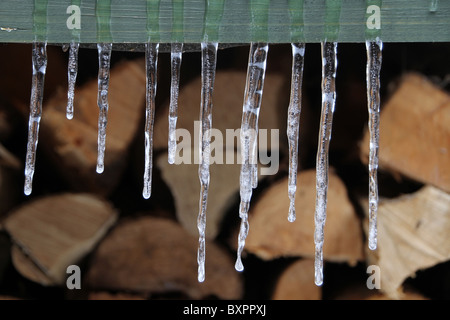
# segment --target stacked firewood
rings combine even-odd
[[[315,159],[320,101],[316,96],[320,81],[318,58],[310,54],[311,63],[306,65],[299,142],[299,167],[296,198],[297,220],[288,222],[289,200],[288,196],[286,122],[290,75],[289,50],[282,46],[274,46],[270,53],[261,110],[259,128],[272,132],[279,129],[279,142],[267,146],[278,156],[278,171],[272,176],[259,175],[259,184],[252,198],[249,221],[250,228],[244,251],[244,272],[234,270],[239,223],[239,139],[223,141],[223,149],[236,161],[212,164],[206,228],[206,281],[197,282],[198,212],[200,189],[197,163],[169,164],[167,160],[169,55],[161,52],[160,57],[154,141],[153,193],[149,201],[142,198],[142,187],[144,139],[145,76],[144,63],[141,53],[116,53],[111,72],[105,170],[100,176],[95,171],[97,152],[97,90],[95,52],[80,51],[80,69],[85,62],[92,70],[81,70],[75,95],[74,120],[65,119],[66,93],[66,54],[57,47],[49,47],[49,63],[33,193],[29,198],[22,195],[27,111],[31,65],[22,66],[1,82],[0,122],[0,294],[3,299],[56,297],[94,299],[159,299],[163,298],[220,299],[244,299],[249,298],[314,300],[321,299],[426,299],[448,295],[449,285],[444,283],[439,293],[419,284],[423,273],[434,279],[449,277],[450,243],[450,97],[445,88],[421,73],[389,74],[385,80],[381,114],[379,165],[378,248],[373,252],[367,247],[368,205],[367,201],[368,181],[367,167],[369,144],[363,54],[355,65],[362,70],[346,69],[346,59],[339,66],[341,73],[330,157],[330,170],[324,252],[324,286],[314,285],[314,245]],[[226,136],[226,131],[240,128],[245,80],[247,46],[221,50],[214,88],[213,127]],[[199,115],[201,84],[198,53],[186,53],[183,62],[177,127],[191,134],[191,148],[182,150],[195,155],[194,141],[198,138],[194,124]],[[2,47],[1,63],[14,55],[29,58],[26,44]],[[70,288],[71,266],[79,267],[81,279],[78,288]]]

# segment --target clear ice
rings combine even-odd
[[[288,113],[287,133],[289,148],[289,168],[288,189],[288,193],[290,201],[288,220],[291,222],[295,221],[296,217],[295,206],[295,195],[297,187],[298,148],[298,141],[301,109],[302,89],[302,83],[304,63],[305,45],[304,43],[291,43],[292,53],[292,65],[291,86],[290,99]]]
[[[241,256],[249,230],[248,213],[253,188],[257,186],[257,145],[258,121],[263,91],[268,51],[269,48],[267,43],[251,43],[250,49],[243,105],[243,111],[240,134],[241,152],[240,191],[240,199],[239,215],[241,219],[240,229],[238,239],[237,259],[235,265],[236,271],[243,271],[243,266]]]
[[[382,51],[383,43],[378,37],[375,41],[366,41],[367,59],[366,77],[368,109],[369,117],[368,125],[370,137],[369,162],[368,166],[369,172],[369,234],[368,245],[370,250],[375,250],[377,246],[377,220],[378,198],[378,181],[377,177],[378,161],[379,137],[380,88],[380,73],[382,61]]]
[[[157,86],[157,66],[158,60],[159,44],[155,43],[147,43],[145,51],[146,69],[146,109],[145,132],[145,160],[144,177],[143,196],[145,199],[149,199],[151,195],[152,181],[153,155],[153,133],[155,114],[155,101]]]
[[[333,115],[335,107],[336,93],[335,83],[337,64],[337,42],[321,42],[322,56],[322,105],[317,155],[316,162],[316,181],[315,224],[314,243],[315,241],[315,282],[319,287],[323,282],[323,255],[324,229],[326,217],[329,161],[329,147],[331,136]]]
[[[73,108],[74,94],[75,86],[78,70],[78,60],[79,42],[71,41],[69,50],[68,73],[68,92],[67,96],[68,98],[66,111],[66,115],[67,119],[73,119]]]
[[[25,178],[24,191],[25,195],[30,195],[32,191],[32,183],[35,170],[36,152],[38,141],[39,127],[42,114],[42,105],[44,89],[44,85],[47,63],[47,42],[34,42],[32,45],[32,83],[30,103],[30,111],[28,127],[28,137],[25,168]]]
[[[198,172],[201,188],[199,206],[199,211],[197,223],[199,233],[198,262],[198,281],[202,283],[205,279],[205,240],[206,218],[207,202],[210,179],[210,146],[212,123],[212,109],[213,105],[212,100],[215,76],[218,44],[217,42],[214,43],[202,43],[201,48],[202,66],[201,73],[202,83],[201,96],[200,119],[201,123],[200,132],[200,162]]]
[[[180,74],[182,59],[183,43],[172,43],[171,48],[171,82],[170,91],[169,120],[169,127],[168,150],[168,163],[173,164],[175,160],[176,146],[176,126],[178,115],[178,100],[179,92]]]
[[[104,159],[106,139],[107,116],[109,107],[108,102],[108,94],[110,74],[110,64],[112,48],[112,43],[97,43],[99,68],[98,71],[98,90],[97,103],[99,108],[98,131],[98,149],[97,166],[96,170],[98,174],[104,172]]]

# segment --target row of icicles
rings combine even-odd
[[[249,229],[248,214],[253,189],[257,187],[257,140],[258,120],[264,83],[268,51],[269,47],[267,43],[251,43],[244,97],[240,139],[241,143],[240,200],[239,215],[241,220],[235,269],[239,271],[243,271],[241,256]],[[323,248],[327,201],[329,150],[336,96],[337,43],[324,41],[321,45],[322,53],[322,108],[316,168],[315,237],[315,282],[319,287],[323,282]],[[203,282],[205,278],[205,236],[207,201],[210,179],[210,130],[212,126],[212,99],[215,75],[218,43],[201,43],[201,80],[202,84],[200,114],[201,127],[200,131],[201,143],[199,173],[201,187],[198,220],[199,241],[198,254],[198,281]],[[377,224],[376,219],[378,199],[378,188],[377,181],[380,97],[379,93],[382,43],[378,38],[372,41],[366,41],[367,59],[367,92],[370,138],[369,173],[369,249],[374,250],[377,245]],[[295,201],[297,174],[299,126],[300,121],[305,43],[292,43],[292,73],[287,132],[289,147],[289,166],[288,193],[290,201],[288,219],[291,223],[296,220]],[[47,61],[46,42],[34,42],[32,49],[32,61],[33,69],[28,140],[26,160],[24,194],[29,195],[32,190],[32,181],[35,168],[35,161]],[[145,165],[143,189],[143,198],[148,199],[151,194],[153,155],[153,131],[157,82],[157,68],[159,43],[147,43],[145,52],[146,60],[146,110],[145,133]],[[98,73],[98,105],[99,109],[98,130],[98,155],[96,172],[102,173],[104,169],[104,160],[108,105],[108,92],[112,43],[98,43],[99,68]],[[176,147],[176,129],[180,72],[183,48],[183,43],[172,43],[171,48],[171,79],[169,121],[168,162],[174,164]],[[72,42],[69,47],[67,119],[73,119],[74,89],[77,75],[79,42]]]

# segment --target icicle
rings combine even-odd
[[[178,97],[179,93],[180,73],[182,58],[183,43],[173,43],[171,46],[171,80],[170,95],[169,118],[169,128],[168,151],[168,163],[173,164],[175,160],[176,146],[176,126],[178,115]]]
[[[250,49],[245,92],[244,96],[243,109],[240,137],[241,145],[241,155],[242,161],[240,175],[240,203],[239,214],[241,221],[238,243],[237,259],[235,265],[236,271],[243,271],[243,266],[241,256],[245,243],[249,228],[248,219],[248,212],[253,189],[257,186],[257,144],[258,120],[263,90],[267,59],[268,47],[268,43],[252,43]]]
[[[302,83],[304,63],[305,43],[292,43],[292,73],[290,99],[288,114],[287,134],[289,146],[289,174],[288,191],[290,202],[288,220],[291,222],[295,221],[296,217],[295,206],[295,195],[297,187],[298,145],[298,143],[301,108],[302,88]]]
[[[337,42],[324,42],[321,44],[322,52],[322,106],[317,156],[316,163],[316,192],[315,215],[315,232],[314,236],[315,244],[315,282],[319,287],[323,282],[323,253],[324,229],[326,217],[327,203],[328,175],[329,157],[329,147],[331,136],[333,115],[335,106],[336,93],[335,88],[335,83],[337,64]]]
[[[98,174],[104,172],[104,157],[106,141],[106,137],[107,115],[109,106],[108,103],[108,95],[110,72],[110,64],[112,48],[112,43],[97,43],[99,64],[98,77],[98,92],[97,103],[99,108],[98,131],[98,151],[97,166],[96,170]]]
[[[66,111],[66,115],[67,119],[73,119],[73,110],[74,92],[78,69],[78,59],[79,43],[74,41],[73,40],[70,44],[69,56],[68,67],[68,96],[67,94],[68,99]]]
[[[198,264],[198,281],[203,282],[205,278],[205,240],[206,218],[207,201],[210,179],[210,145],[212,122],[212,106],[213,108],[212,97],[215,77],[218,43],[201,43],[202,61],[202,68],[201,72],[202,78],[201,100],[200,119],[201,123],[200,134],[200,163],[198,173],[201,186],[201,190],[199,206],[199,213],[197,223],[199,233]]]
[[[47,52],[46,48],[47,44],[46,42],[34,42],[32,46],[32,85],[30,103],[30,111],[28,129],[28,138],[25,168],[25,178],[24,191],[25,195],[30,195],[32,191],[32,184],[35,168],[36,152],[38,141],[39,128],[42,112],[42,103],[43,99],[44,85],[47,63]]]
[[[379,135],[380,87],[380,74],[382,59],[382,41],[378,38],[374,41],[366,41],[367,57],[367,65],[366,74],[369,120],[368,124],[370,136],[369,165],[369,228],[369,249],[375,250],[377,246],[377,220],[378,198],[378,181],[377,177],[378,161]]]
[[[146,110],[145,133],[145,159],[144,178],[143,197],[146,199],[150,198],[151,194],[152,180],[153,156],[153,132],[155,112],[155,101],[157,86],[157,64],[158,60],[159,44],[155,43],[146,43],[146,64]]]

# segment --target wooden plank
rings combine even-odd
[[[110,0],[110,11],[106,16],[103,12],[100,18],[109,17],[109,29],[113,43],[143,43],[148,41],[149,35],[148,25],[156,25],[160,28],[152,33],[155,40],[161,43],[169,43],[180,40],[180,33],[185,43],[198,43],[210,36],[221,43],[249,43],[253,41],[261,41],[273,43],[285,43],[297,41],[316,42],[324,40],[331,28],[338,32],[336,40],[340,42],[364,42],[368,35],[367,31],[375,27],[384,42],[450,42],[450,1],[440,1],[437,8],[432,7],[432,0],[386,0],[382,1],[340,0],[305,1],[267,0],[251,1],[229,0],[223,2],[223,8],[217,9],[219,0],[203,1],[186,0],[160,1],[155,6],[154,1],[122,0]],[[67,8],[77,2],[70,0],[17,0],[0,2],[0,42],[32,42],[44,32],[49,43],[69,43],[74,37],[83,43],[97,43],[98,39],[98,21],[100,14],[97,10],[96,1],[92,0],[82,1],[79,6],[80,30],[73,19],[78,17],[76,12]],[[373,19],[377,12],[368,7],[374,5],[380,8],[379,30]],[[182,23],[173,17],[181,16],[173,9],[183,3]],[[215,27],[205,27],[209,21],[219,21]],[[45,3],[47,8],[46,14],[40,10]],[[338,25],[333,22],[334,18],[338,18]],[[157,16],[158,22],[152,21]]]

